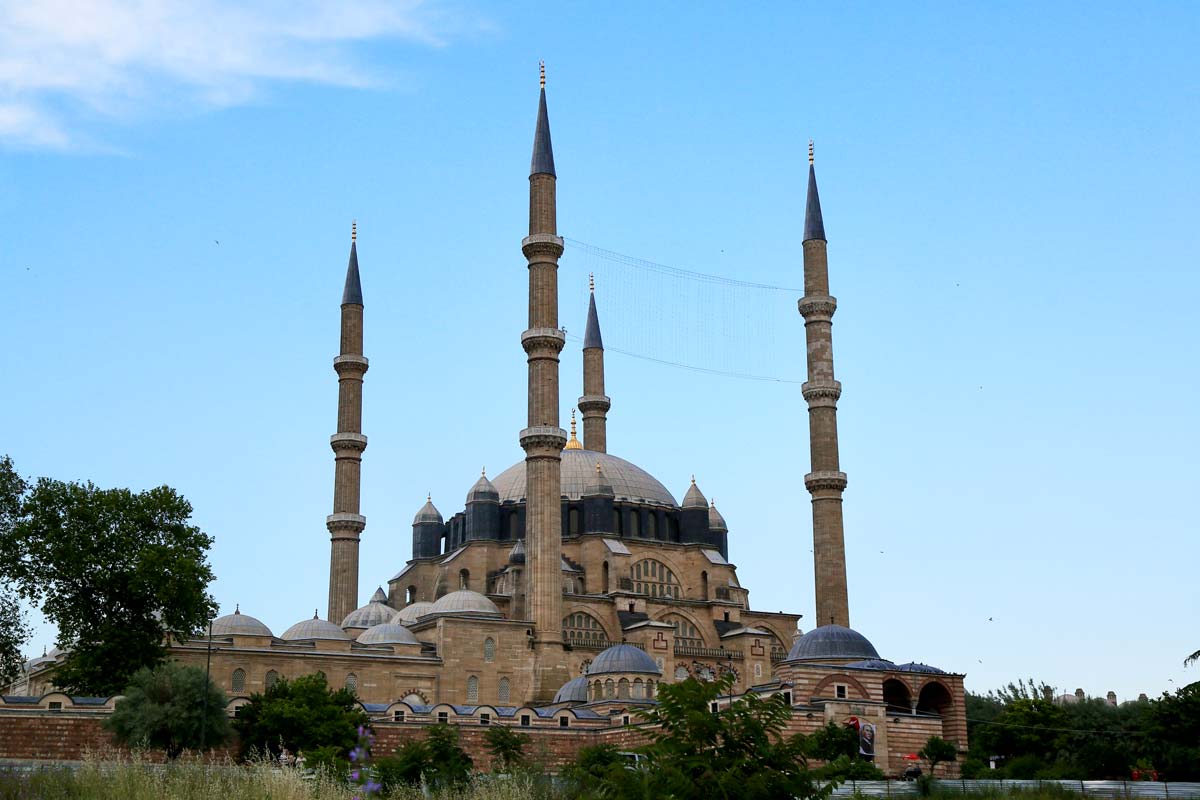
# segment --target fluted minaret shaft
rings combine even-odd
[[[531,686],[531,700],[548,700],[566,676],[562,637],[561,530],[561,453],[567,441],[565,432],[559,427],[559,356],[566,339],[558,324],[557,268],[564,241],[556,234],[556,182],[550,136],[544,84],[540,96],[530,180],[529,234],[521,243],[528,264],[529,286],[528,328],[521,337],[528,364],[528,424],[519,437],[526,454],[527,487],[526,534],[527,611],[533,623],[533,647],[537,654]]]
[[[606,418],[612,402],[605,394],[604,351],[598,319],[593,284],[593,290],[590,296],[583,351],[583,394],[576,403],[583,417],[584,445],[586,449],[602,453],[606,451]]]
[[[842,387],[834,376],[831,327],[837,301],[829,292],[827,246],[811,153],[803,246],[804,296],[799,302],[799,310],[805,321],[807,352],[807,381],[801,388],[809,409],[811,471],[804,479],[812,498],[816,611],[816,626],[835,624],[849,627],[848,600],[842,508],[842,494],[846,485],[846,475],[840,471],[837,430],[837,403]]]
[[[360,510],[361,460],[368,441],[362,433],[362,384],[369,363],[363,355],[363,304],[354,230],[341,311],[341,352],[333,361],[339,380],[337,432],[329,440],[335,455],[335,478],[333,512],[326,520],[331,539],[330,577],[327,618],[337,625],[358,606],[359,540],[366,521]]]

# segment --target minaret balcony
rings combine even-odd
[[[361,377],[368,369],[369,365],[368,359],[364,356],[360,355],[348,355],[345,354],[335,357],[333,364],[335,370],[341,377],[348,372],[352,375],[356,374]]]
[[[844,472],[836,471],[819,471],[808,473],[804,479],[806,487],[811,494],[820,491],[834,491],[839,493],[845,489],[847,484],[847,477]]]
[[[611,407],[611,400],[608,396],[602,395],[584,395],[579,398],[576,405],[579,410],[585,415],[593,411],[607,412]]]
[[[837,302],[835,297],[827,295],[812,295],[801,298],[798,302],[799,313],[804,317],[806,324],[814,322],[830,322],[836,310]]]
[[[556,426],[534,426],[522,430],[520,434],[520,445],[528,455],[552,455],[561,457],[561,452],[567,442],[566,431]]]
[[[546,234],[542,233],[529,235],[523,239],[521,244],[523,254],[529,259],[548,257],[558,259],[564,251],[564,242],[563,238],[553,234]]]
[[[361,433],[349,432],[340,432],[330,436],[330,446],[337,453],[348,451],[360,453],[366,449],[367,445],[367,437]]]

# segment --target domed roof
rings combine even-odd
[[[553,704],[575,702],[587,702],[587,694],[588,684],[586,676],[579,676],[568,681],[560,688],[554,697]]]
[[[433,614],[456,614],[487,615],[500,616],[500,612],[497,606],[485,596],[471,590],[463,589],[448,594],[437,600],[428,613]]]
[[[939,668],[924,664],[915,662],[909,662],[895,667],[896,670],[901,671],[921,673],[940,674],[946,674],[945,671]]]
[[[594,475],[596,463],[600,463],[605,476],[612,487],[616,498],[674,507],[677,505],[672,495],[659,481],[636,465],[610,454],[581,449],[562,450],[561,471],[562,475],[561,494],[572,500],[581,499]],[[526,496],[526,463],[522,460],[498,475],[494,482],[502,502],[513,501],[524,501]]]
[[[480,477],[468,492],[466,499],[466,503],[482,501],[499,501],[499,495],[494,485],[486,476],[486,472],[482,472]]]
[[[413,525],[425,523],[430,523],[443,524],[443,517],[432,503],[431,496],[427,496],[427,501],[417,513],[414,518]]]
[[[708,522],[710,530],[728,531],[727,525],[723,517],[716,508],[714,499],[709,507],[708,516]]]
[[[626,644],[617,644],[602,651],[594,660],[588,670],[588,676],[617,673],[644,673],[661,674],[661,670],[657,666],[653,658],[642,650],[632,645]]]
[[[691,483],[684,497],[682,508],[704,508],[708,507],[708,501],[699,489],[693,475]]]
[[[853,659],[879,659],[880,657],[873,645],[861,634],[854,630],[840,625],[831,624],[815,628],[802,636],[794,642],[788,654],[788,660]]]
[[[846,664],[847,667],[855,668],[881,670],[893,670],[900,669],[891,661],[884,659],[868,659],[862,661]]]
[[[313,618],[300,621],[285,631],[279,638],[290,641],[295,641],[319,639],[324,640],[346,640],[350,638],[340,627],[326,620],[319,619],[315,611]]]
[[[219,636],[241,635],[246,636],[274,636],[269,628],[263,623],[254,617],[240,614],[240,607],[235,606],[235,613],[216,618],[212,623],[212,635]]]
[[[415,636],[405,627],[397,623],[383,623],[372,626],[358,637],[357,641],[362,644],[420,644]]]
[[[422,616],[431,613],[434,604],[426,601],[418,601],[410,604],[396,613],[391,621],[404,625],[410,625],[414,623]]]
[[[370,628],[377,625],[390,622],[395,615],[395,609],[381,602],[373,600],[367,604],[353,611],[344,618],[341,623],[341,628]]]

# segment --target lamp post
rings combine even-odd
[[[201,720],[200,743],[200,750],[202,754],[206,751],[206,733],[207,725],[209,688],[211,684],[212,627],[212,620],[210,619],[208,623],[206,650],[206,681],[203,690],[203,699]]]

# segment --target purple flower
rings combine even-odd
[[[356,782],[360,781],[360,772],[357,770],[353,770],[350,774],[350,780]]]
[[[382,784],[374,781],[368,781],[364,787],[365,791],[369,794],[373,794],[382,790]]]

